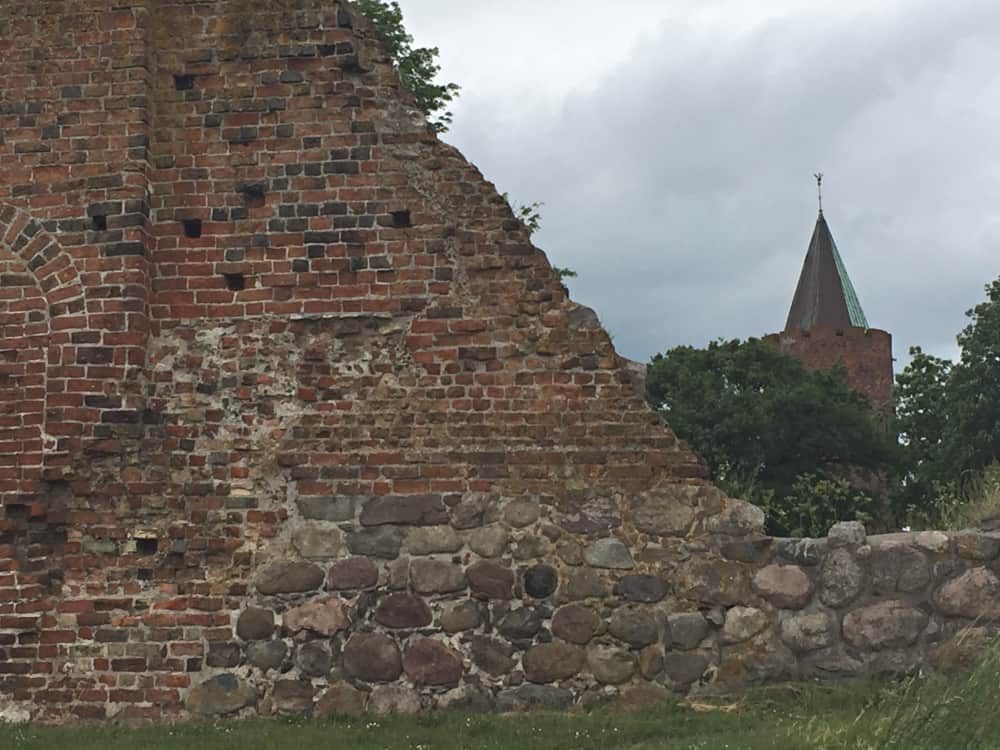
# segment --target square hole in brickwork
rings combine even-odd
[[[235,292],[244,290],[246,287],[246,280],[244,274],[240,273],[227,273],[223,275],[228,289]]]
[[[138,555],[146,556],[155,555],[158,550],[158,540],[155,538],[138,538],[136,541],[136,550]]]
[[[92,217],[92,230],[101,232],[107,231],[107,217],[102,215],[96,215]]]
[[[400,228],[412,226],[412,221],[411,212],[408,210],[392,211],[391,214],[393,226]]]
[[[186,219],[182,221],[184,233],[185,236],[189,238],[198,238],[202,236],[202,219]]]
[[[195,76],[190,74],[177,74],[173,75],[175,88],[178,91],[183,91],[192,90],[194,87]]]

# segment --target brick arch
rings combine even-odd
[[[8,204],[0,203],[0,248],[5,248],[22,260],[36,279],[46,298],[51,319],[69,315],[80,315],[84,313],[84,292],[77,266],[72,258],[51,235],[44,231],[41,225],[25,212]]]
[[[38,495],[47,457],[57,444],[45,431],[54,377],[63,360],[63,349],[71,340],[71,332],[85,325],[84,294],[76,264],[53,237],[22,211],[0,203],[0,500],[3,504],[18,503]]]

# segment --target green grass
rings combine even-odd
[[[734,707],[719,703],[724,710],[697,711],[672,704],[629,713],[605,709],[588,713],[557,714],[541,713],[505,717],[484,715],[443,714],[416,718],[396,717],[339,718],[326,720],[261,720],[132,727],[88,726],[67,728],[25,727],[0,727],[0,747],[4,750],[35,750],[70,747],[74,750],[331,750],[620,750],[684,749],[799,750],[804,746],[796,725],[820,714],[834,726],[848,726],[878,689],[869,682],[821,687],[774,688],[757,690]]]
[[[984,661],[973,671],[948,677],[912,677],[896,681],[875,680],[762,688],[751,691],[735,705],[718,700],[696,708],[670,704],[629,713],[604,708],[590,713],[540,713],[512,716],[445,714],[417,717],[375,717],[316,720],[287,719],[190,723],[165,726],[82,726],[63,728],[0,725],[0,747],[4,750],[33,750],[70,748],[82,750],[498,750],[1000,750],[1000,647],[985,648]]]

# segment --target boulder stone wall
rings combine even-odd
[[[634,368],[617,354],[593,311],[575,303],[496,188],[427,125],[365,20],[350,3],[318,0],[60,0],[44,5],[6,3],[0,10],[0,459],[0,715],[51,721],[356,712],[411,712],[448,707],[511,709],[648,700],[770,679],[905,669],[944,653],[954,661],[968,654],[951,642],[962,627],[996,618],[998,539],[988,534],[928,534],[868,540],[858,526],[838,527],[827,541],[766,539],[763,512],[712,487],[703,463],[645,403]]]

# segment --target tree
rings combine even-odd
[[[413,47],[414,38],[406,32],[399,2],[382,0],[356,0],[355,4],[371,21],[381,41],[394,62],[403,87],[414,94],[418,106],[430,120],[433,128],[439,133],[447,131],[452,119],[452,113],[446,108],[458,95],[460,88],[456,83],[439,84],[434,82],[441,69],[437,62],[439,48]]]
[[[794,516],[793,504],[806,495],[802,478],[810,474],[835,481],[863,469],[876,473],[894,467],[897,460],[894,439],[879,427],[865,397],[850,389],[843,368],[811,372],[798,360],[757,339],[712,342],[707,348],[677,347],[653,358],[647,374],[647,398],[664,416],[674,431],[704,457],[716,482],[734,494],[749,495],[764,505],[775,504],[768,520],[772,533],[790,533],[795,530],[782,525],[781,519]],[[845,502],[846,521],[857,516]]]
[[[965,314],[972,320],[957,337],[962,353],[957,363],[928,355],[918,348],[911,349],[912,360],[896,378],[896,411],[905,467],[901,497],[911,514],[930,524],[943,521],[960,505],[975,494],[983,472],[1000,458],[1000,278],[986,286],[987,299]]]
[[[911,361],[896,377],[896,423],[902,447],[902,457],[905,468],[901,496],[902,504],[913,509],[925,504],[934,492],[934,483],[952,478],[953,474],[942,458],[947,412],[948,385],[953,367],[952,361],[926,354],[917,346],[910,349]]]
[[[978,472],[1000,459],[1000,277],[985,287],[988,299],[965,313],[972,321],[957,337],[961,352],[960,360],[953,368],[947,381],[946,411],[943,421],[942,456],[957,472]]]

